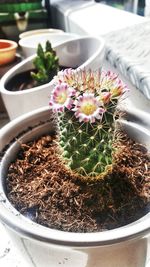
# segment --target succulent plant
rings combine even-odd
[[[47,41],[45,46],[45,50],[43,50],[43,48],[40,43],[39,45],[38,43],[37,54],[37,55],[33,61],[34,67],[35,65],[36,72],[31,72],[31,75],[33,79],[37,81],[38,84],[44,84],[48,82],[52,79],[55,74],[56,76],[58,69],[59,71],[59,60],[57,56],[56,57],[56,52],[52,49],[51,44],[49,41]]]
[[[115,122],[118,116],[117,105],[121,96],[126,92],[127,88],[115,73],[102,71],[103,72],[98,71],[94,72],[91,71],[67,69],[63,71],[60,71],[56,77],[54,78],[55,84],[49,104],[51,109],[58,114],[60,137],[59,143],[61,147],[62,154],[65,159],[66,164],[76,173],[89,177],[102,176],[108,172],[111,168],[112,160],[112,155],[114,150],[113,143],[115,134]]]

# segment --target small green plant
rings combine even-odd
[[[56,85],[52,93],[49,105],[53,111],[58,113],[60,136],[60,144],[63,156],[67,165],[76,173],[89,177],[102,176],[111,170],[112,160],[112,156],[114,149],[113,145],[115,129],[115,122],[118,116],[117,107],[118,101],[126,90],[126,86],[122,82],[115,73],[109,72],[100,72],[82,71],[67,69],[66,70],[59,72],[55,79]]]
[[[49,41],[46,42],[45,51],[43,49],[41,45],[42,44],[38,44],[37,53],[37,55],[33,62],[34,66],[35,66],[36,72],[31,72],[31,75],[34,80],[40,85],[40,84],[44,84],[48,82],[52,79],[54,75],[56,75],[59,69],[59,60],[57,56],[56,57],[56,52],[53,50]]]

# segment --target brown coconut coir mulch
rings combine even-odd
[[[150,159],[145,148],[141,145],[136,143],[125,136],[122,139],[118,145],[121,152],[115,155],[116,162],[110,175],[98,181],[89,182],[74,175],[72,175],[70,171],[66,169],[58,155],[56,137],[47,135],[23,145],[18,153],[16,161],[12,163],[9,169],[7,181],[7,194],[10,201],[21,213],[36,222],[45,226],[71,232],[85,232],[102,231],[122,226],[132,222],[138,219],[147,213],[150,207]]]

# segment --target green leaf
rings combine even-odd
[[[46,43],[46,50],[45,48],[46,52],[52,52],[53,50],[50,42],[48,40]]]
[[[57,55],[56,57],[56,52],[52,49],[51,44],[49,41],[47,41],[45,47],[45,52],[43,49],[41,45],[42,44],[38,44],[37,55],[33,62],[34,65],[36,70],[35,73],[33,73],[31,74],[32,78],[38,82],[38,84],[43,84],[49,82],[57,72],[59,69],[59,61]]]
[[[42,47],[40,43],[39,45],[38,43],[37,54],[41,59],[44,58],[44,52]]]

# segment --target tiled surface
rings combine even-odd
[[[122,30],[105,35],[106,44],[107,48],[107,58],[110,63],[111,64],[117,67],[121,74],[122,73],[124,77],[128,79],[149,99],[150,99],[150,20],[127,28],[123,32]]]

